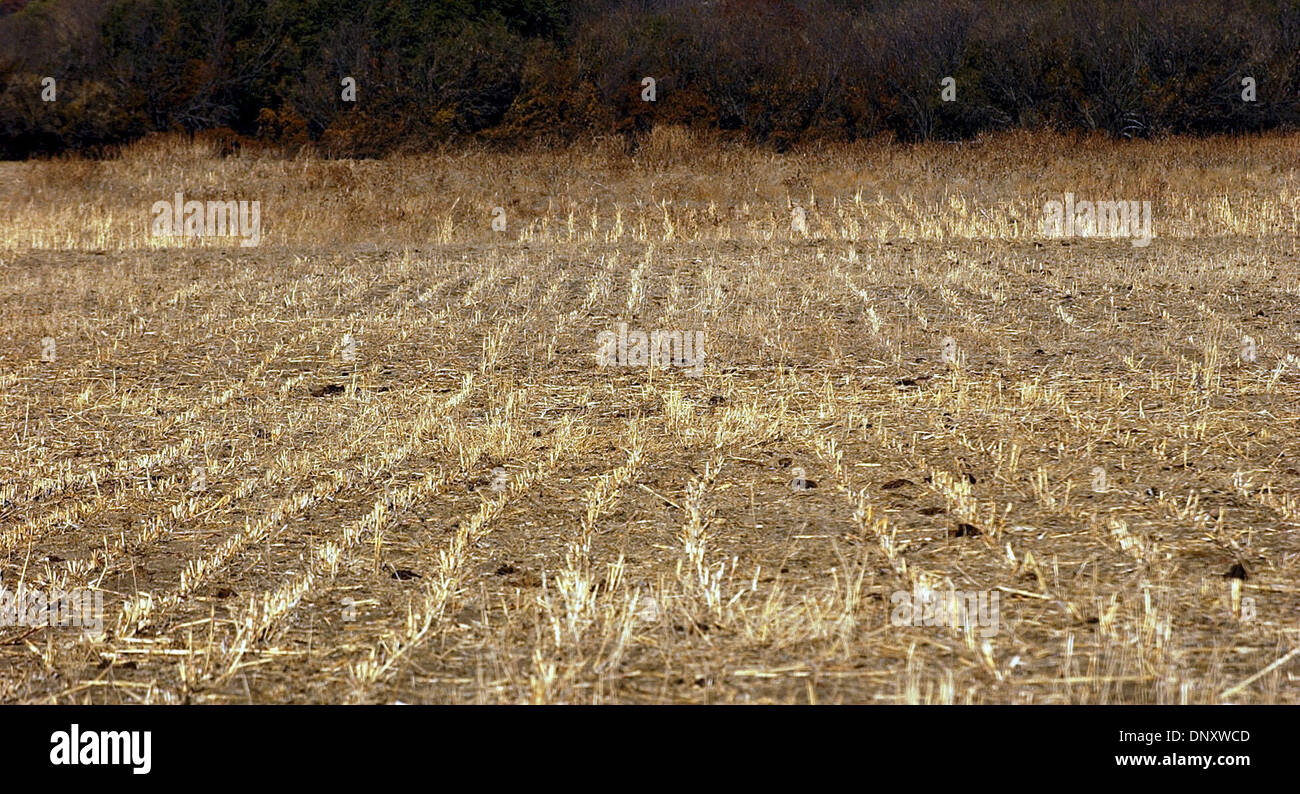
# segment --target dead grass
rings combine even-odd
[[[632,160],[600,146],[526,155],[478,151],[361,162],[214,157],[200,147],[145,141],[116,161],[1,164],[0,239],[0,571],[8,588],[96,587],[106,595],[105,631],[0,626],[0,700],[12,702],[707,702],[1140,703],[1295,702],[1300,494],[1297,213],[1294,137],[1117,144],[1013,134],[962,146],[840,147],[782,156],[701,144],[679,130],[660,130]],[[1123,240],[1041,240],[1035,234],[1043,202],[1063,194],[1154,201],[1156,239],[1144,249]],[[189,198],[261,200],[263,245],[149,238],[150,206],[179,189]],[[597,335],[618,326],[705,332],[707,359],[701,378],[674,367],[597,368]],[[898,594],[997,593],[997,626],[895,625]],[[41,362],[41,338],[57,340],[57,360]],[[506,231],[492,231],[493,208],[505,208]],[[1253,362],[1240,355],[1244,335],[1258,346]]]

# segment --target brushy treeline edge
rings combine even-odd
[[[329,156],[377,156],[471,138],[505,144],[570,140],[580,135],[623,135],[631,147],[654,125],[679,125],[785,149],[793,144],[886,136],[902,140],[965,139],[989,131],[1022,128],[1099,132],[1119,137],[1248,132],[1294,128],[1300,118],[1300,0],[1081,0],[889,0],[34,0],[7,0],[0,7],[0,157],[15,158],[71,151],[95,153],[158,131],[204,134],[231,149],[259,142],[292,150],[309,145]],[[55,78],[56,101],[42,101],[43,78]],[[356,102],[344,101],[341,80],[356,80]],[[954,78],[955,101],[941,98],[941,80]],[[646,77],[654,78],[655,102],[644,100]],[[1255,101],[1242,99],[1247,77],[1254,81]]]

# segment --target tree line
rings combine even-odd
[[[1094,131],[1125,137],[1295,129],[1300,113],[1300,0],[584,0],[0,0],[0,156],[11,158],[75,151],[95,153],[160,130],[207,135],[232,148],[255,141],[291,149],[309,145],[332,156],[374,156],[472,138],[503,144],[570,140],[583,135],[623,135],[631,146],[656,124],[684,125],[783,149],[803,142],[889,136],[900,140],[965,139],[983,132],[1016,128]]]

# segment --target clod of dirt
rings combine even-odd
[[[913,482],[904,478],[899,478],[890,481],[880,486],[881,490],[891,490],[906,486],[913,485]]]
[[[974,537],[983,534],[977,527],[968,523],[959,523],[951,533],[951,537]]]
[[[504,563],[495,570],[495,575],[500,576],[510,575],[519,571],[516,567],[508,563]]]
[[[1250,574],[1242,563],[1238,562],[1233,564],[1225,574],[1223,574],[1223,578],[1227,579],[1229,578],[1242,580],[1246,580]]]
[[[236,591],[229,587],[221,587],[215,591],[215,597],[222,599],[228,598],[236,595]]]
[[[310,392],[311,396],[316,397],[332,396],[345,392],[345,386],[338,384],[327,384],[313,388]]]
[[[715,406],[723,403],[727,400],[724,396],[718,395],[714,395],[709,398],[708,403],[711,406]]]
[[[777,460],[778,465],[782,468],[786,468],[790,466],[793,462],[792,458],[788,457],[783,457]]]

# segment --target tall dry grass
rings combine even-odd
[[[218,158],[209,144],[164,136],[144,139],[108,161],[69,159],[0,164],[0,176],[8,188],[0,198],[3,249],[119,250],[234,244],[221,241],[150,237],[151,205],[182,190],[187,199],[261,201],[263,245],[286,247],[371,244],[388,247],[509,241],[536,244],[588,241],[646,241],[651,239],[768,240],[789,236],[791,207],[805,207],[809,236],[829,240],[1033,239],[1038,234],[1044,203],[1070,191],[1080,198],[1152,201],[1157,235],[1170,238],[1295,236],[1300,230],[1300,184],[1295,163],[1296,135],[1123,142],[1023,132],[987,136],[965,144],[845,144],[784,154],[702,141],[684,128],[656,128],[634,155],[625,154],[621,138],[541,151],[500,152],[480,149],[372,160],[326,160],[307,154],[287,159],[265,152]],[[505,233],[494,232],[492,222],[496,208],[504,209]]]

